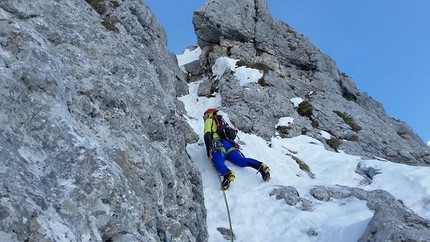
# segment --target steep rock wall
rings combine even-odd
[[[185,144],[197,140],[178,112],[176,97],[187,92],[183,74],[178,67],[175,56],[167,51],[165,31],[141,0],[121,1],[48,0],[24,1],[6,0],[0,2],[0,101],[2,109],[0,116],[0,238],[20,241],[164,241],[166,235],[185,241],[207,241],[206,213],[203,201],[201,178],[198,171],[191,163],[184,149]]]

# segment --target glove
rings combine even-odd
[[[238,143],[234,142],[233,147],[238,150],[240,149],[240,145]]]

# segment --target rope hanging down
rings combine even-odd
[[[229,223],[230,229],[230,234],[231,242],[235,241],[234,240],[234,236],[233,232],[231,219],[230,212],[228,204],[227,197],[225,191],[226,190],[222,190],[224,198],[225,203],[228,216]],[[222,184],[221,176],[219,176],[220,183]]]

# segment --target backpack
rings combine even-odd
[[[237,135],[238,130],[237,130],[233,128],[223,119],[222,115],[217,113],[219,111],[218,110],[213,113],[213,118],[216,124],[217,128],[217,132],[221,139],[229,140],[231,141],[235,139]]]

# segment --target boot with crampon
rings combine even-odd
[[[265,181],[269,181],[271,179],[270,174],[270,170],[268,166],[262,162],[259,168],[258,169],[258,173],[259,171],[262,176],[262,179]]]
[[[223,190],[227,190],[229,188],[231,180],[232,181],[234,181],[235,178],[234,173],[232,170],[230,170],[223,175],[223,180],[221,184],[222,191]]]

